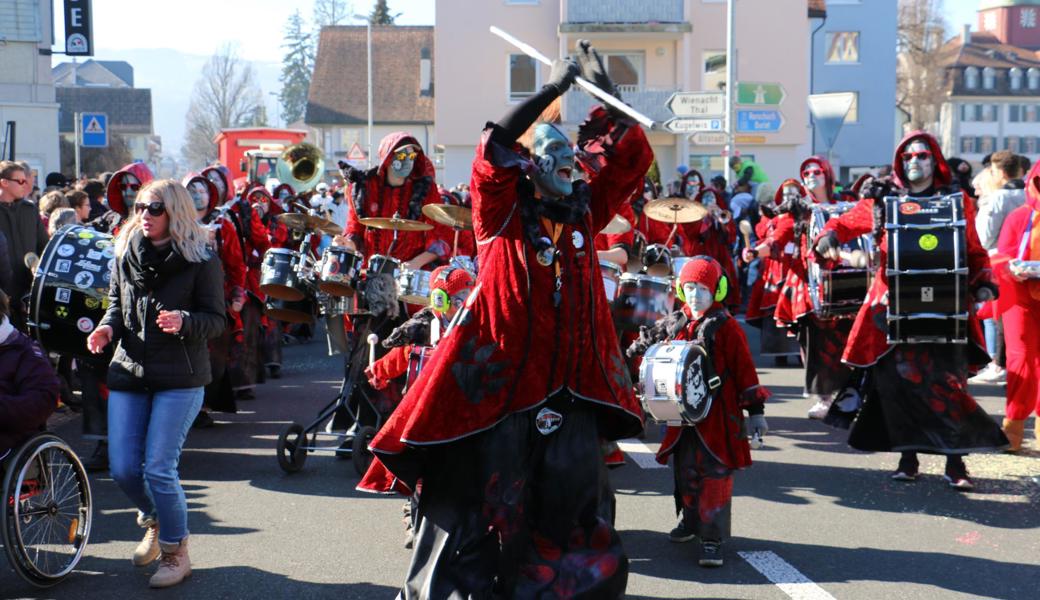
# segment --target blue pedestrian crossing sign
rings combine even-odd
[[[108,138],[107,115],[104,113],[81,113],[80,118],[81,146],[85,148],[103,148],[108,147]]]

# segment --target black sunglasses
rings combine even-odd
[[[155,201],[147,204],[141,203],[134,203],[134,212],[139,215],[146,210],[151,216],[156,217],[162,216],[166,211],[164,202],[159,201]]]

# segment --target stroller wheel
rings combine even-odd
[[[373,456],[368,447],[378,430],[371,426],[362,426],[358,430],[353,441],[352,458],[353,465],[359,476],[364,476],[373,460]]]
[[[307,453],[305,448],[307,439],[302,426],[296,423],[292,423],[282,431],[277,441],[277,457],[279,465],[286,473],[293,473],[301,470],[306,459]]]

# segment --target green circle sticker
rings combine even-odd
[[[939,242],[937,237],[932,234],[923,234],[919,239],[919,244],[920,248],[926,251],[931,251],[938,247]]]

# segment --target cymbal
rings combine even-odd
[[[422,208],[423,214],[430,219],[438,223],[455,229],[466,230],[472,230],[472,213],[471,209],[461,206],[446,204],[428,204]]]
[[[419,221],[392,217],[388,218],[378,217],[370,217],[359,219],[360,223],[366,227],[385,230],[408,231],[426,231],[432,229],[433,225]]]
[[[707,215],[707,210],[703,205],[692,200],[681,198],[663,198],[649,201],[644,208],[644,212],[650,219],[671,224],[682,223],[690,223],[699,221]]]
[[[631,228],[631,223],[620,214],[616,214],[607,226],[604,227],[600,232],[601,234],[612,235],[622,234],[628,232]]]
[[[300,230],[313,230],[334,236],[342,233],[342,228],[336,224],[319,216],[311,215],[303,213],[284,213],[276,217],[276,220],[290,228]]]

